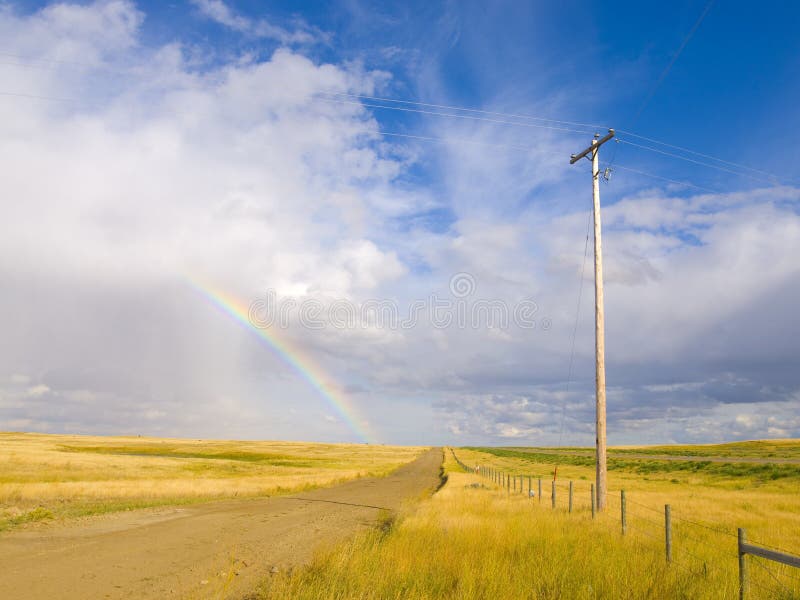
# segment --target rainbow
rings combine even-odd
[[[252,323],[249,316],[249,306],[229,293],[198,282],[194,279],[187,279],[190,286],[218,309],[240,324],[249,332],[255,334],[259,341],[290,367],[318,393],[357,437],[361,442],[374,443],[375,437],[368,430],[366,422],[359,414],[350,401],[329,383],[330,379],[308,354],[284,337],[279,336],[274,328],[261,328]]]

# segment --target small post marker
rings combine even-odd
[[[552,487],[551,498],[552,508],[555,509],[556,505],[556,482],[554,479],[552,482]]]
[[[571,480],[569,483],[569,513],[571,513],[573,508],[573,483]]]
[[[621,490],[621,495],[620,499],[621,505],[621,525],[622,535],[626,534],[627,527],[626,514],[626,499],[625,490]]]
[[[672,547],[671,524],[671,508],[669,504],[665,504],[665,538],[666,558],[667,562],[672,562]]]

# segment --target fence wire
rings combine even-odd
[[[694,576],[707,577],[710,569],[716,568],[715,561],[730,559],[734,561],[734,556],[724,557],[725,547],[687,532],[685,526],[698,527],[710,533],[739,540],[737,534],[723,528],[684,517],[671,511],[671,539],[670,564]],[[489,479],[502,491],[509,491],[508,481],[511,477],[511,492],[527,496],[527,484],[530,477],[530,488],[538,498],[537,506],[548,507],[551,503],[553,487],[557,490],[555,509],[567,509],[570,481],[555,481],[522,473],[507,473],[498,468],[487,469],[483,466],[471,467],[462,462],[451,448],[452,457],[467,472]],[[626,493],[625,502],[626,529],[631,533],[654,540],[660,544],[666,543],[666,525],[664,508],[656,508],[633,499]],[[759,556],[750,556],[749,564],[753,564],[764,573],[790,598],[800,598],[800,592],[792,588],[800,588],[800,576],[788,571],[793,567],[780,565],[778,574],[767,566]],[[585,501],[585,495],[595,488],[581,481],[577,485],[573,480],[572,485],[573,496],[572,512],[586,513],[594,507]],[[749,581],[747,585],[760,591],[760,597],[777,597],[775,586],[767,587],[760,581]],[[613,502],[616,510],[621,510],[621,490],[609,490],[605,496],[608,506]],[[750,544],[789,554],[793,553],[776,545],[748,540]],[[631,505],[659,515],[659,520],[632,510]],[[702,564],[702,569],[696,569],[679,557],[687,557]],[[787,587],[779,577],[785,577],[792,580],[792,587]],[[698,549],[709,552],[708,558],[697,553]],[[687,547],[686,540],[694,544],[694,548]],[[522,487],[517,486],[522,476]]]

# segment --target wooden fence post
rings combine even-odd
[[[551,500],[552,508],[555,509],[556,507],[556,481],[554,480],[553,479],[552,484]]]
[[[669,504],[665,504],[665,536],[666,558],[667,562],[672,562],[672,547],[671,524],[671,508]]]
[[[541,478],[539,478],[538,481],[538,499],[539,503],[541,503],[542,489],[542,485]]]
[[[621,525],[622,535],[626,534],[627,527],[626,514],[626,499],[625,490],[621,490],[620,494],[621,494],[620,498],[621,506]]]
[[[746,530],[742,528],[738,528],[738,550],[739,572],[739,600],[745,600],[748,589],[748,576],[746,558],[746,554],[743,550],[743,545],[746,544]]]
[[[569,513],[571,513],[573,508],[573,483],[571,480],[569,483]]]
[[[591,507],[592,517],[594,520],[596,513],[596,498],[594,489],[595,487],[593,482],[591,485],[590,483],[591,499]]]

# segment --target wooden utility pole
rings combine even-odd
[[[591,153],[593,198],[594,232],[595,295],[596,387],[596,483],[595,487],[597,510],[602,511],[606,506],[607,483],[606,417],[605,361],[604,356],[604,314],[601,227],[599,184],[599,148],[606,142],[613,138],[616,132],[610,128],[608,134],[600,140],[597,133],[590,146],[578,154],[571,155],[570,165]]]

